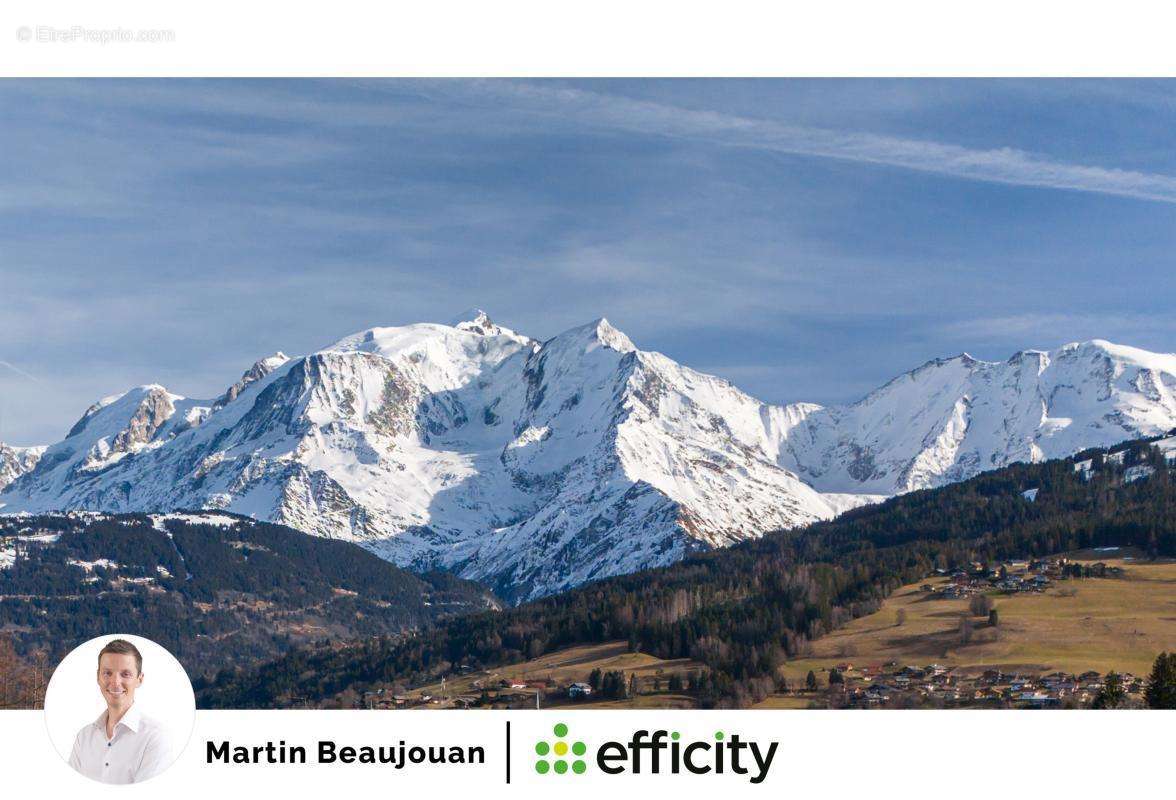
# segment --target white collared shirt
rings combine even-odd
[[[165,770],[173,759],[164,728],[157,722],[141,714],[139,708],[133,704],[114,727],[114,736],[108,739],[106,733],[107,712],[103,712],[95,721],[81,729],[77,734],[69,762],[74,769],[87,777],[104,783],[123,784],[142,782]]]

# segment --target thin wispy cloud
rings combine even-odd
[[[1176,204],[1176,176],[1065,162],[1015,148],[973,149],[948,143],[788,124],[723,113],[697,110],[585,90],[515,82],[486,81],[470,84],[443,81],[438,87],[447,91],[466,94],[473,90],[528,111],[613,130],[709,142],[713,144],[903,168],[974,181],[1094,193]]]
[[[11,363],[5,360],[0,360],[0,367],[4,368],[30,381],[37,383],[41,383],[40,380],[31,374],[17,367]]]

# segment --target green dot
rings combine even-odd
[[[538,755],[543,756],[547,755],[550,749],[549,744],[544,741],[539,741],[535,746],[535,751]]]
[[[718,740],[723,740],[725,735],[722,731],[719,731],[715,733],[715,739]]]
[[[536,762],[535,767],[536,772],[540,774],[545,774],[549,771],[550,767],[549,763],[545,760],[540,760]]]
[[[573,771],[577,774],[583,774],[586,770],[586,763],[581,760],[576,760],[572,766]]]
[[[566,736],[568,732],[568,728],[566,724],[562,723],[559,723],[554,726],[554,732],[557,737],[562,737]]]
[[[557,760],[554,765],[555,772],[559,774],[563,774],[567,772],[568,768],[567,762],[563,760]]]
[[[579,756],[584,755],[586,751],[586,747],[585,743],[581,742],[575,742],[572,747],[572,751],[575,755]]]
[[[671,738],[676,741],[680,739],[680,733],[676,731],[671,733]]]

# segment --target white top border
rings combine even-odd
[[[209,1],[195,5],[124,0],[101,3],[10,0],[0,10],[0,72],[9,77],[130,76],[230,77],[501,76],[517,77],[704,76],[953,76],[976,77],[1043,76],[1167,76],[1176,72],[1176,49],[1172,45],[1176,7],[1142,0],[1115,3],[996,0],[981,4],[921,0],[790,2],[767,3],[733,0],[720,4],[659,0],[602,0],[574,5],[543,0],[434,0],[429,3],[379,3],[339,0],[326,4]]]

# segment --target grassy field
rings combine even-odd
[[[1000,623],[990,628],[984,618],[976,618],[970,643],[960,644],[960,619],[968,613],[968,600],[933,598],[920,588],[923,584],[940,585],[947,579],[933,579],[902,587],[884,602],[882,609],[812,643],[811,655],[788,662],[781,671],[797,689],[811,669],[823,684],[829,667],[845,661],[859,667],[874,664],[924,665],[935,662],[965,672],[980,672],[994,666],[1008,672],[1046,673],[1058,670],[1077,674],[1089,670],[1148,674],[1156,655],[1163,650],[1176,651],[1176,562],[1145,563],[1128,557],[1130,553],[1085,552],[1070,557],[1122,567],[1121,577],[1064,581],[1043,593],[991,594]],[[706,668],[688,659],[661,660],[643,653],[629,653],[624,641],[574,647],[509,667],[447,678],[444,688],[438,683],[413,689],[410,695],[439,697],[475,696],[503,681],[547,680],[563,686],[575,681],[586,681],[593,668],[636,674],[643,693],[627,701],[575,702],[576,708],[690,708],[696,704],[689,695],[668,693],[669,676]],[[798,695],[770,696],[758,708],[806,708],[817,696]],[[540,699],[543,707],[569,704],[568,700],[551,693]],[[535,690],[515,690],[514,703],[524,694],[534,698]],[[653,680],[662,679],[663,692],[652,693]]]
[[[410,694],[416,696],[427,694],[433,697],[481,694],[482,687],[491,688],[503,680],[524,682],[530,680],[546,680],[562,686],[574,682],[586,682],[592,670],[598,668],[603,672],[621,670],[628,676],[634,674],[643,685],[660,678],[664,687],[673,673],[684,675],[689,671],[704,669],[703,664],[686,659],[662,660],[643,653],[629,653],[626,642],[611,642],[602,644],[583,645],[548,654],[533,660],[489,671],[479,671],[447,678],[444,689],[439,682],[414,689]],[[695,704],[689,696],[665,693],[639,696],[630,701],[611,701],[577,702],[576,708],[612,708],[629,707],[689,708]],[[544,706],[567,702],[564,698],[546,697],[541,701]]]
[[[1146,675],[1159,651],[1176,649],[1176,562],[1151,563],[1102,558],[1110,566],[1123,567],[1123,577],[1065,581],[1041,594],[991,595],[999,616],[999,626],[990,629],[983,619],[976,618],[972,641],[961,645],[958,620],[967,613],[968,600],[929,599],[917,583],[902,588],[889,597],[879,612],[860,619],[812,644],[812,657],[790,661],[783,670],[790,680],[803,680],[810,668],[819,674],[831,665],[845,661],[859,666],[889,662],[923,665],[934,662],[971,672],[998,666],[1006,671],[1049,672],[1115,671]],[[900,609],[906,617],[902,625],[896,624]],[[1099,554],[1081,553],[1090,561]]]

